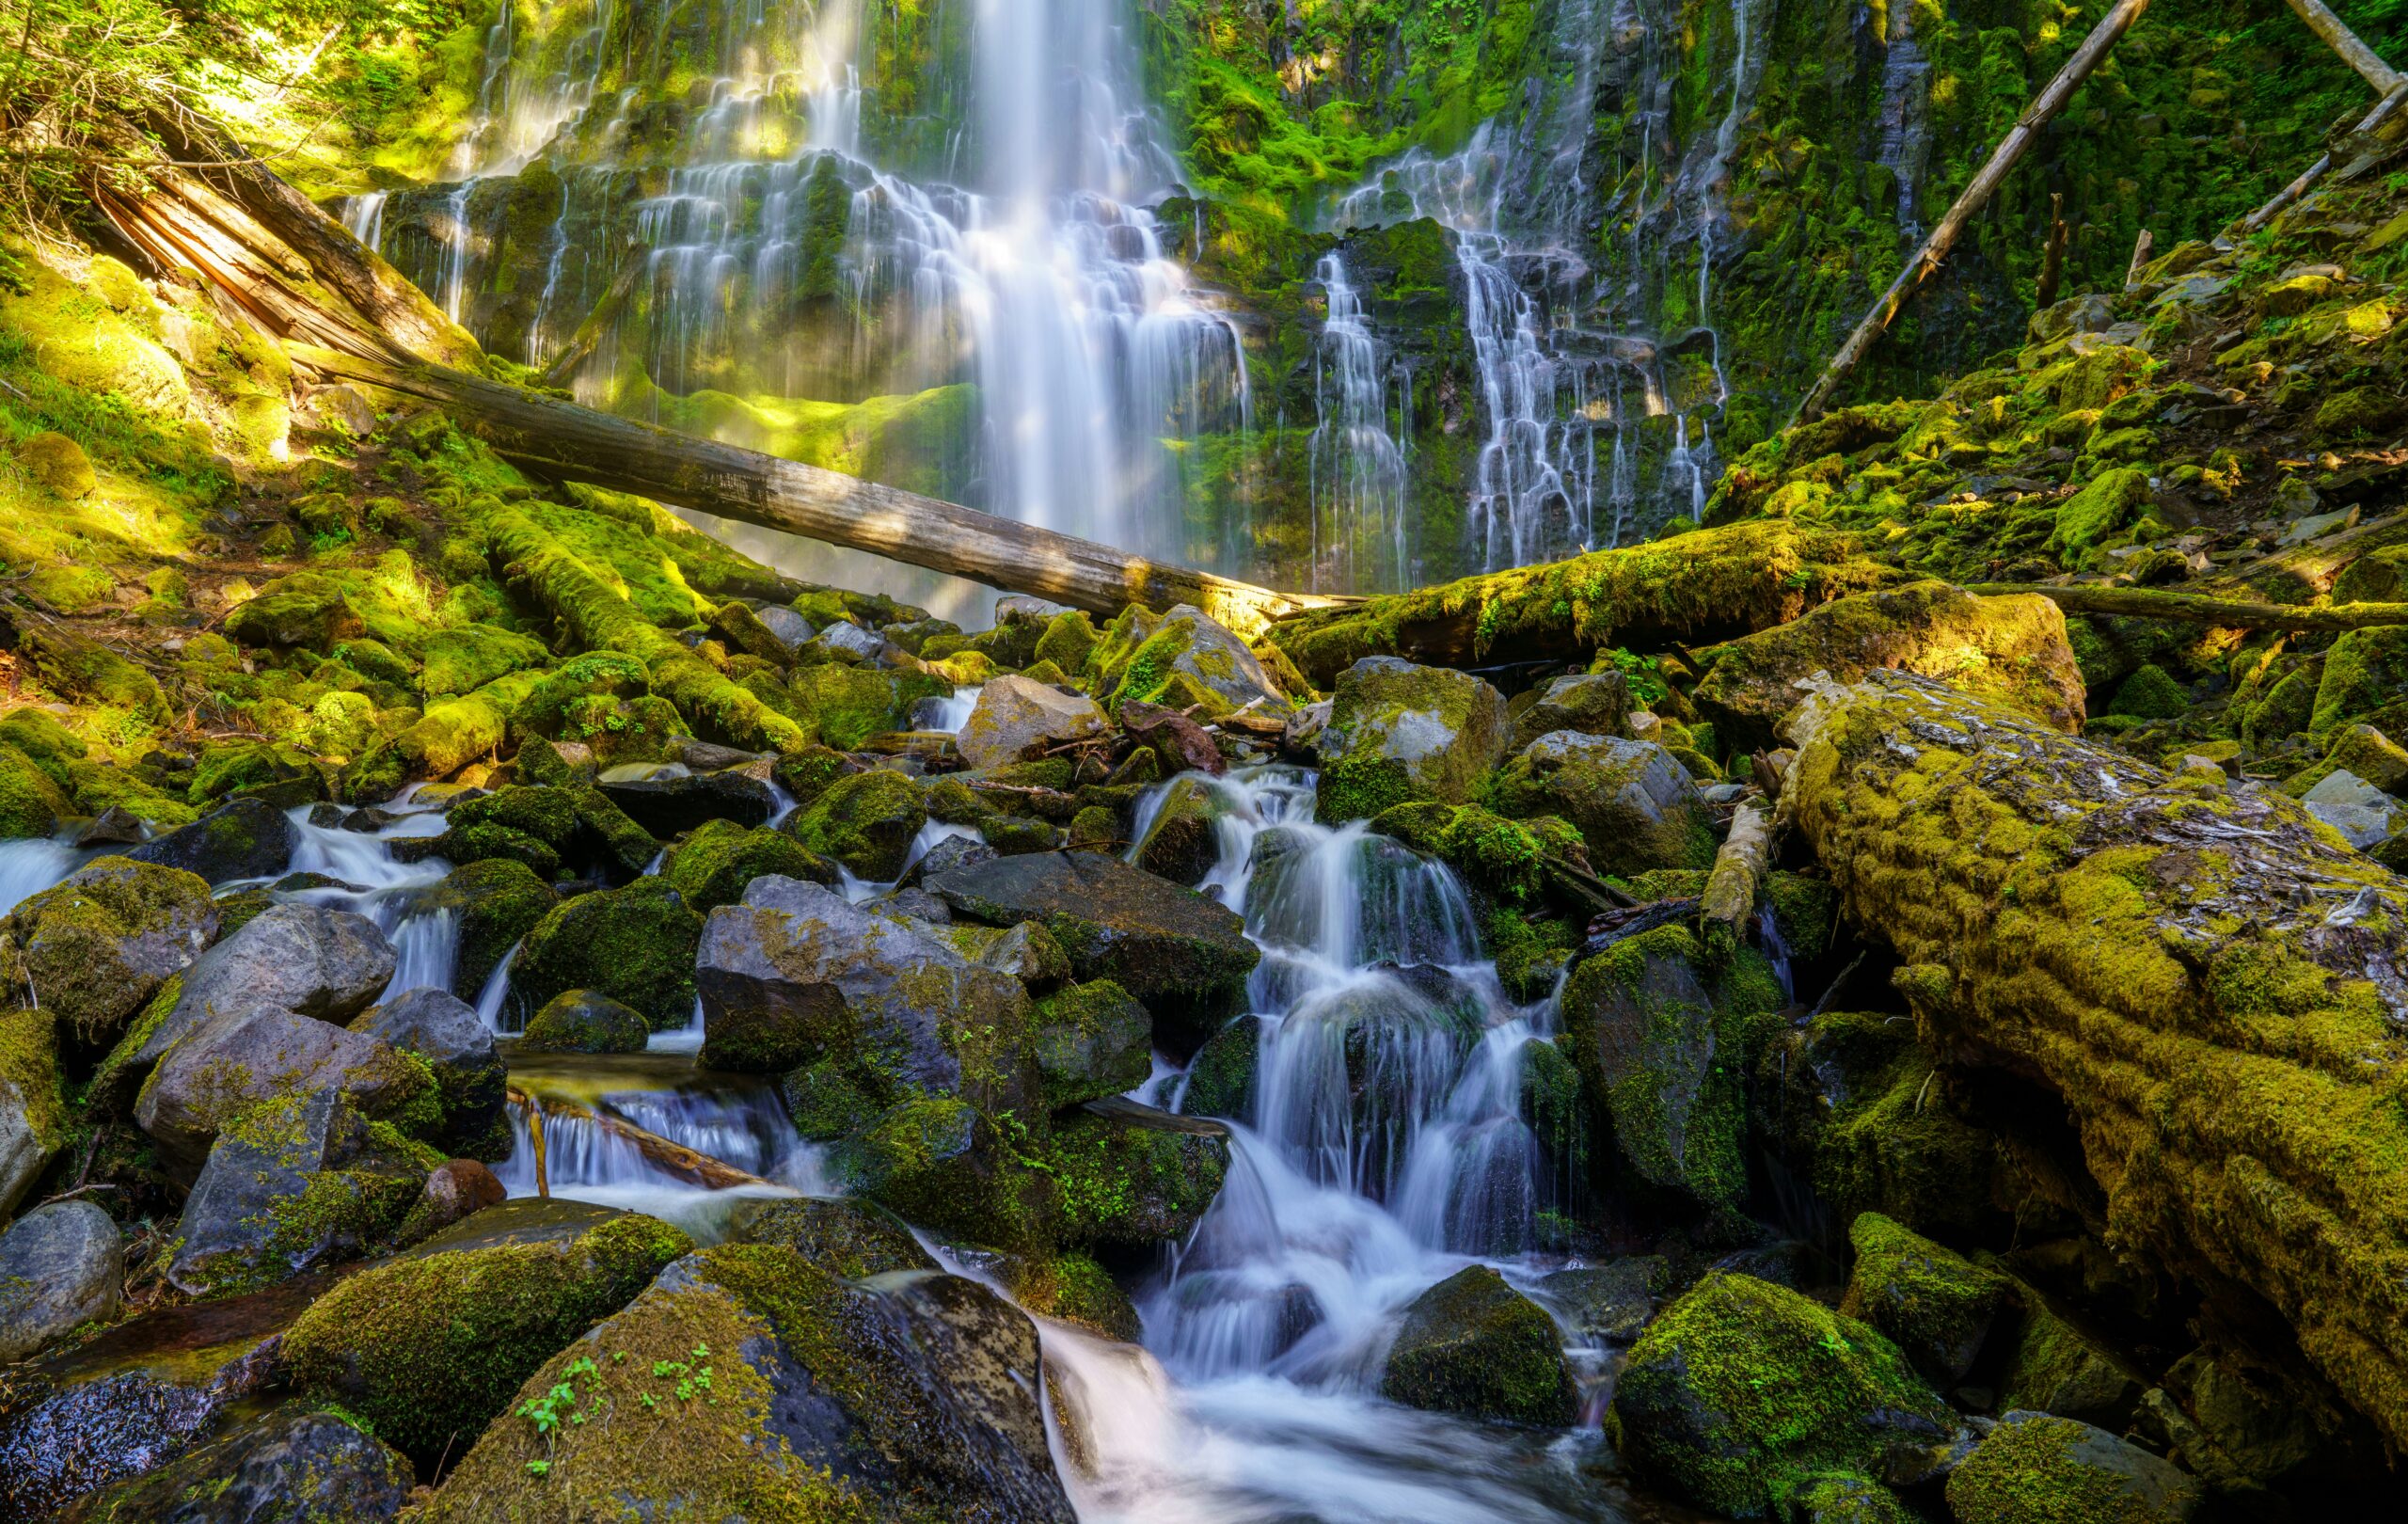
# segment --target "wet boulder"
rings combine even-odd
[[[898,880],[908,864],[911,849],[927,819],[927,802],[918,784],[899,771],[877,769],[837,779],[784,824],[784,829],[810,851],[836,861],[865,881],[883,883]]]
[[[162,1162],[173,1173],[188,1178],[198,1170],[224,1125],[261,1103],[293,1093],[341,1094],[369,1116],[388,1117],[426,1097],[425,1071],[407,1063],[381,1038],[270,1007],[220,1013],[166,1053],[136,1096],[134,1118],[157,1146]]]
[[[974,960],[981,966],[1012,976],[1034,995],[1046,996],[1073,977],[1068,955],[1048,932],[1034,922],[1023,922],[996,936],[986,929],[971,929],[988,939],[976,953]]]
[[[516,1393],[521,1404],[565,1389],[575,1411],[610,1414],[609,1421],[542,1428],[511,1411],[494,1422],[433,1498],[422,1524],[462,1524],[526,1515],[714,1519],[933,1517],[997,1524],[1072,1524],[1074,1514],[1054,1469],[1040,1405],[1039,1345],[1028,1318],[980,1286],[957,1277],[908,1271],[865,1284],[841,1279],[782,1245],[728,1243],[673,1262],[640,1297],[545,1363]]]
[[[396,1051],[422,1060],[433,1073],[442,1121],[428,1133],[429,1140],[455,1155],[490,1160],[507,1157],[512,1143],[503,1113],[508,1076],[491,1031],[468,1005],[447,992],[422,987],[404,992],[354,1019],[349,1030],[384,1040]]]
[[[223,1127],[187,1199],[177,1231],[180,1244],[166,1278],[176,1288],[198,1297],[267,1287],[307,1269],[357,1257],[391,1237],[441,1157],[381,1130],[374,1131],[352,1102],[337,1090],[322,1089],[273,1099],[240,1115]]]
[[[1259,955],[1239,916],[1215,901],[1113,858],[1095,853],[1038,853],[1008,857],[927,878],[925,885],[963,914],[997,927],[1037,921],[1062,945],[1079,980],[1110,979],[1141,1002],[1172,1035],[1164,1045],[1189,1051],[1228,1015]]]
[[[2353,848],[2369,849],[2408,825],[2408,806],[2347,770],[2335,770],[2320,781],[2304,795],[2301,802],[2310,816],[2338,833]]]
[[[1259,1016],[1242,1014],[1213,1033],[1197,1050],[1189,1064],[1185,1086],[1180,1096],[1179,1110],[1184,1115],[1250,1120],[1254,1118],[1256,1087],[1264,1024]]]
[[[1570,675],[1551,680],[1544,690],[1533,690],[1527,703],[1518,699],[1509,706],[1514,720],[1509,749],[1517,754],[1541,737],[1562,729],[1595,736],[1622,735],[1633,706],[1625,676],[1618,671]]]
[[[0,1364],[23,1359],[87,1322],[107,1322],[118,1316],[123,1278],[122,1241],[115,1221],[101,1208],[86,1200],[66,1200],[37,1208],[18,1218],[0,1237]]]
[[[506,859],[492,859],[460,866],[416,903],[420,913],[449,910],[457,921],[457,947],[451,986],[461,992],[479,992],[502,960],[558,902],[557,892],[522,863]]]
[[[1101,980],[1071,985],[1038,1001],[1035,1016],[1035,1055],[1046,1106],[1058,1108],[1131,1090],[1145,1082],[1151,1071],[1151,1021],[1147,1009],[1114,982]]]
[[[1059,1230],[1065,1242],[1088,1246],[1117,1245],[1141,1247],[1164,1242],[1184,1243],[1212,1205],[1226,1177],[1229,1157],[1228,1129],[1217,1122],[1170,1115],[1133,1102],[1112,1100],[1061,1117],[1043,1152],[1061,1195]]]
[[[713,819],[725,819],[749,828],[765,824],[775,811],[776,800],[769,784],[750,770],[669,775],[660,775],[613,782],[608,774],[597,786],[599,792],[650,835],[664,840],[688,833]]]
[[[244,1524],[254,1520],[343,1521],[347,1524],[381,1524],[397,1518],[416,1480],[409,1461],[385,1442],[334,1412],[288,1406],[187,1453],[158,1470],[90,1495],[58,1516],[59,1524]]]
[[[595,990],[564,990],[544,1002],[518,1036],[518,1047],[530,1053],[642,1053],[652,1039],[652,1028],[644,1024],[643,1013]]]
[[[1546,1275],[1536,1285],[1537,1295],[1551,1307],[1576,1340],[1628,1344],[1642,1331],[1672,1280],[1670,1262],[1658,1256],[1631,1256],[1599,1265],[1560,1270]]]
[[[204,880],[181,870],[106,857],[83,867],[55,887],[26,898],[0,924],[0,935],[22,960],[25,981],[42,1008],[60,1017],[83,1044],[111,1042],[167,978],[188,968],[215,939],[220,919]]]
[[[56,1023],[47,1011],[30,1008],[0,1012],[0,1213],[11,1211],[71,1135],[69,1117],[64,1104],[56,1052]]]
[[[1570,1425],[1576,1414],[1576,1396],[1556,1326],[1545,1310],[1507,1284],[1495,1269],[1473,1265],[1428,1289],[1409,1306],[1390,1348],[1381,1380],[1381,1395],[1411,1406],[1498,1421],[1556,1428]]]
[[[333,1400],[370,1421],[380,1436],[429,1467],[448,1449],[456,1456],[505,1411],[527,1376],[596,1323],[630,1303],[664,1266],[692,1246],[683,1231],[651,1217],[573,1201],[521,1199],[472,1214],[403,1254],[346,1278],[300,1316],[284,1339],[283,1355],[294,1384],[309,1394]]]
[[[1914,1453],[1944,1444],[1956,1435],[1956,1420],[1896,1347],[1872,1328],[1784,1288],[1744,1275],[1716,1270],[1656,1317],[1633,1346],[1617,1383],[1614,1405],[1624,1457],[1634,1475],[1695,1506],[1736,1518],[1766,1518],[1807,1477],[1834,1471],[1885,1478],[1893,1447]]]
[[[1102,708],[1092,699],[1062,691],[1022,676],[1007,675],[994,678],[982,686],[970,716],[957,732],[956,742],[964,762],[973,769],[991,769],[1022,761],[1059,745],[1100,738],[1110,728]]]
[[[2201,1483],[2165,1460],[2115,1436],[2072,1420],[2027,1411],[2009,1411],[1948,1477],[1947,1504],[1958,1524],[2023,1524],[2036,1516],[2117,1520],[2119,1524],[2181,1524],[2198,1515],[2207,1499]],[[2047,1515],[2035,1513],[2039,1500],[2046,1500]]]
[[[351,913],[301,903],[284,903],[265,909],[208,950],[180,976],[173,1002],[162,1012],[157,999],[127,1036],[134,1078],[218,1015],[269,1007],[334,1024],[348,1021],[373,1001],[393,976],[398,961],[388,939],[372,921]]]
[[[1776,722],[1804,696],[1798,684],[1820,672],[1846,682],[1885,667],[1919,674],[2015,707],[2061,731],[2077,731],[2085,713],[2086,691],[2058,607],[2038,594],[1977,597],[1943,581],[1928,580],[1833,600],[1791,621],[1697,653],[1703,675],[1690,698],[1721,738],[1741,751],[1774,745]]]
[[[739,1204],[729,1221],[732,1242],[782,1246],[846,1278],[856,1279],[900,1270],[932,1270],[939,1268],[902,1220],[874,1202],[847,1198],[802,1197],[758,1199]]]
[[[1709,865],[1717,847],[1710,811],[1692,776],[1664,747],[1656,743],[1560,731],[1541,737],[1510,760],[1495,777],[1489,802],[1499,813],[1521,819],[1554,815],[1571,822],[1584,839],[1592,866],[1598,872],[1627,875],[1657,868],[1696,868]]]
[[[1584,960],[1564,988],[1560,1006],[1565,1044],[1610,1126],[1614,1149],[1632,1184],[1691,1207],[1736,1207],[1747,1191],[1747,1079],[1757,1054],[1780,1030],[1781,988],[1770,965],[1753,949],[1740,949],[1719,968],[1711,968],[1688,928],[1673,923],[1624,939]]]
[[[1318,740],[1322,770],[1316,807],[1319,819],[1333,824],[1371,818],[1397,804],[1417,801],[1464,804],[1479,798],[1493,770],[1505,755],[1510,733],[1506,702],[1497,690],[1478,677],[1443,668],[1423,667],[1392,657],[1367,657],[1352,664],[1336,682],[1329,722]]]
[[[697,829],[672,851],[663,875],[697,913],[705,914],[721,906],[737,901],[752,880],[772,874],[835,886],[841,878],[837,864],[805,848],[790,836],[764,827],[746,828],[729,820],[713,820]]]
[[[1196,709],[1208,722],[1243,708],[1272,717],[1284,716],[1292,706],[1278,681],[1240,637],[1192,605],[1180,604],[1162,613],[1133,604],[1115,619],[1086,658],[1090,691],[1113,707],[1133,700],[1183,710]]]
[[[1952,1388],[1966,1376],[2014,1288],[2007,1277],[1983,1267],[1876,1213],[1864,1213],[1853,1221],[1848,1233],[1856,1260],[1841,1311],[1868,1323],[1895,1342],[1936,1387]]]
[[[293,828],[282,810],[261,799],[237,799],[200,819],[126,852],[131,860],[190,871],[214,885],[238,880],[271,877],[283,871],[292,855]]]
[[[1135,863],[1147,871],[1181,885],[1192,886],[1201,881],[1217,863],[1220,855],[1219,821],[1232,810],[1226,793],[1203,774],[1189,772],[1175,778],[1165,790],[1137,847]]]
[[[646,878],[620,889],[586,894],[560,903],[528,932],[511,970],[514,991],[533,1008],[568,990],[594,990],[637,1009],[654,1031],[684,1027],[691,1018],[694,996],[694,960],[704,923],[673,886],[657,878]]]
[[[472,1214],[499,1205],[507,1199],[507,1190],[485,1165],[474,1159],[454,1157],[431,1171],[422,1191],[394,1235],[397,1246],[410,1247]]]
[[[770,876],[753,881],[741,903],[715,910],[705,928],[696,969],[705,1024],[705,1064],[773,1073],[823,1058],[832,1061],[881,1105],[908,1095],[964,1096],[984,1109],[1012,1109],[1035,1099],[1034,1063],[1027,1047],[1031,1000],[1020,981],[1007,974],[974,965],[940,937],[856,905],[817,884]]]

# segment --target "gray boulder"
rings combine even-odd
[[[1518,819],[1551,814],[1567,819],[1582,833],[1592,866],[1604,873],[1627,874],[1666,867],[1709,866],[1717,846],[1709,808],[1691,776],[1665,748],[1655,743],[1560,730],[1539,738],[1510,761],[1497,776],[1492,792],[1494,808]]]
[[[328,1023],[346,1022],[372,1002],[389,982],[397,966],[394,949],[380,929],[361,915],[315,905],[290,902],[270,907],[199,958],[184,975],[177,1003],[154,1030],[143,1035],[133,1060],[143,1071],[219,1013],[268,1006]]]
[[[1958,1524],[2027,1524],[2033,1498],[2080,1498],[2099,1517],[2112,1517],[2127,1524],[2181,1524],[2196,1516],[2206,1500],[2201,1483],[2165,1460],[2104,1431],[2076,1421],[2026,1410],[2008,1411],[1946,1480],[1946,1500]]]
[[[280,1520],[378,1524],[397,1518],[416,1478],[409,1461],[397,1451],[329,1410],[289,1406],[188,1453],[160,1470],[89,1496],[59,1517],[62,1524],[239,1524]]]
[[[799,647],[815,637],[819,632],[808,620],[791,609],[777,605],[767,605],[753,611],[757,620],[771,635],[790,648]]]
[[[978,965],[1012,976],[1034,995],[1044,995],[1072,977],[1068,955],[1048,932],[1034,923],[1021,923],[986,945],[976,956]],[[950,906],[938,905],[950,918]]]
[[[965,763],[973,769],[991,769],[1017,762],[1053,746],[1101,737],[1109,726],[1102,708],[1092,699],[1060,691],[1020,675],[1006,675],[990,679],[982,689],[970,716],[957,734],[956,743]]]
[[[153,1071],[135,1102],[135,1119],[156,1143],[162,1162],[174,1173],[189,1178],[209,1155],[222,1128],[261,1103],[293,1093],[342,1096],[371,1115],[387,1115],[419,1093],[425,1081],[377,1037],[266,1006],[219,1014],[168,1053]]]
[[[1367,657],[1341,673],[1334,689],[1330,720],[1318,743],[1322,772],[1317,806],[1319,819],[1334,824],[1375,816],[1396,804],[1422,801],[1465,804],[1478,799],[1497,763],[1505,755],[1510,732],[1506,702],[1497,690],[1476,676],[1443,668],[1424,667],[1391,657]]]
[[[1036,1017],[1035,1055],[1048,1106],[1057,1108],[1126,1092],[1143,1084],[1151,1071],[1151,1021],[1147,1009],[1113,981],[1098,980],[1066,988],[1039,1001]]]
[[[1135,607],[1119,618],[1090,660],[1101,665],[1102,677],[1097,695],[1115,706],[1128,699],[1163,703],[1180,709],[1201,701],[1208,710],[1205,719],[1249,706],[1258,714],[1284,718],[1293,705],[1244,640],[1193,605],[1180,604],[1159,615]],[[1139,651],[1148,652],[1144,662],[1136,660]]]
[[[188,1198],[177,1232],[181,1243],[166,1278],[179,1289],[197,1297],[259,1289],[312,1267],[356,1257],[392,1233],[422,1190],[432,1160],[377,1143],[359,1109],[337,1090],[322,1089],[279,1097],[252,1109],[216,1139]]]
[[[67,1200],[38,1208],[19,1218],[0,1238],[0,1363],[23,1359],[87,1322],[113,1319],[119,1309],[123,1274],[122,1241],[116,1224],[103,1209],[86,1200]]]
[[[408,991],[372,1008],[351,1022],[350,1030],[385,1041],[396,1050],[422,1059],[433,1072],[443,1114],[442,1129],[432,1139],[456,1157],[493,1160],[505,1158],[513,1143],[503,1116],[508,1074],[492,1032],[467,1004],[445,991],[424,988]]]
[[[267,878],[280,873],[292,857],[293,826],[283,812],[261,799],[238,799],[198,820],[126,852],[128,858],[193,872],[214,885],[238,880]]]
[[[1626,680],[1620,672],[1576,674],[1555,679],[1524,706],[1517,700],[1511,749],[1518,753],[1541,737],[1561,729],[1601,736],[1620,735],[1633,707]]]
[[[1539,1279],[1536,1294],[1556,1311],[1558,1318],[1575,1337],[1624,1345],[1637,1339],[1672,1282],[1669,1262],[1658,1256],[1631,1256],[1603,1265],[1558,1270]]]
[[[8,917],[0,933],[22,959],[27,985],[40,1006],[66,1022],[80,1040],[92,1044],[110,1041],[169,977],[188,968],[216,938],[220,916],[203,879],[180,869],[114,857],[94,861],[52,888],[24,899]]]
[[[706,922],[695,972],[707,1033],[701,1057],[705,1066],[775,1073],[826,1057],[856,1070],[879,1091],[901,1086],[923,1094],[958,1096],[990,1112],[1024,1104],[1036,1091],[1026,1045],[1031,1000],[1017,977],[972,964],[952,946],[921,928],[874,913],[818,885],[776,875],[753,880],[740,904],[716,909]],[[966,1073],[957,1047],[973,1037],[993,1046],[978,1078]]]
[[[2408,807],[2347,770],[2333,771],[2315,785],[2302,799],[2310,816],[2337,831],[2353,847],[2362,849],[2374,846],[2408,824]]]

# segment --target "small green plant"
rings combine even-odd
[[[598,1366],[591,1357],[582,1357],[562,1371],[562,1379],[546,1393],[518,1405],[515,1414],[530,1421],[545,1442],[547,1457],[527,1462],[528,1473],[541,1478],[548,1473],[555,1437],[563,1423],[582,1425],[590,1415],[579,1408],[580,1399],[574,1384],[578,1376],[597,1373]]]
[[[698,1344],[686,1361],[656,1360],[653,1367],[654,1377],[674,1380],[673,1393],[680,1402],[690,1402],[699,1394],[715,1403],[708,1395],[712,1387],[713,1368],[706,1362],[710,1355],[707,1344]],[[657,1405],[649,1394],[644,1394],[642,1400],[647,1409]]]

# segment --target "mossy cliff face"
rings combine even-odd
[[[1817,697],[1792,724],[1799,752],[1782,811],[1823,860],[1850,919],[1886,938],[1905,965],[1898,976],[1928,1047],[1970,1063],[1998,1063],[2042,1083],[2065,1099],[2115,1237],[2147,1262],[2209,1288],[2238,1281],[2282,1311],[2315,1368],[2387,1435],[2408,1433],[2408,1357],[2395,1263],[2408,1240],[2408,1189],[2400,1167],[2408,1130],[2386,1077],[2400,1061],[2402,992],[2386,971],[2400,960],[2408,889],[2283,798],[2192,774],[2179,778],[1919,679],[1885,675]],[[2284,902],[2319,908],[2269,916],[2264,907]]]

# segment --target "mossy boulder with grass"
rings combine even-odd
[[[1787,1504],[1792,1524],[1916,1524],[1916,1518],[1889,1488],[1866,1476],[1846,1473],[1831,1473],[1809,1477],[1793,1492]]]
[[[1783,1287],[1734,1272],[1715,1271],[1657,1316],[1634,1344],[1617,1383],[1613,1411],[1622,1454],[1636,1476],[1692,1505],[1735,1518],[1766,1519],[1810,1477],[1830,1471],[1884,1474],[1892,1446],[1918,1449],[1944,1445],[1957,1433],[1956,1420],[1894,1345],[1877,1331]]]
[[[1892,1339],[1936,1387],[1949,1388],[1965,1378],[1979,1355],[1993,1325],[2014,1293],[2007,1277],[1978,1265],[1877,1213],[1863,1213],[1852,1222],[1848,1234],[1856,1260],[1841,1311],[1865,1322]]]
[[[2008,1413],[1947,1477],[1947,1504],[1957,1524],[2182,1524],[2199,1515],[2209,1497],[2202,1483],[2168,1461],[2115,1436],[2075,1421],[2025,1411]]]
[[[1576,1415],[1576,1397],[1556,1325],[1542,1308],[1510,1287],[1494,1268],[1472,1265],[1427,1290],[1409,1306],[1391,1346],[1380,1383],[1380,1395],[1411,1406],[1498,1421],[1543,1427],[1567,1427]]]
[[[1084,675],[1090,691],[1112,710],[1131,700],[1201,710],[1199,718],[1210,721],[1252,705],[1256,713],[1284,715],[1291,706],[1290,698],[1250,648],[1231,631],[1192,605],[1180,604],[1160,613],[1134,604],[1124,610],[1086,653]]]
[[[729,1239],[734,1242],[784,1246],[839,1277],[854,1280],[896,1271],[932,1270],[938,1267],[903,1220],[873,1202],[854,1199],[807,1196],[750,1200],[739,1204],[730,1217]]]
[[[808,850],[841,864],[863,880],[882,883],[898,878],[908,862],[911,847],[927,819],[926,800],[918,784],[899,771],[876,769],[834,780],[807,806],[800,809],[782,828]]]
[[[230,610],[224,622],[225,634],[244,645],[259,648],[302,648],[325,652],[341,642],[366,634],[365,625],[339,578],[321,573],[302,572],[268,580],[256,595]]]
[[[1338,677],[1329,720],[1319,741],[1322,768],[1316,808],[1319,819],[1333,824],[1373,817],[1397,804],[1419,801],[1464,804],[1479,799],[1493,770],[1504,757],[1510,731],[1505,700],[1496,689],[1474,675],[1376,656],[1357,661]]]
[[[1117,985],[1106,979],[1070,985],[1038,1001],[1033,1021],[1034,1051],[1046,1106],[1055,1109],[1124,1092],[1143,1084],[1151,1070],[1151,1020],[1145,1008]]]
[[[1186,772],[1172,780],[1137,846],[1135,861],[1143,869],[1177,883],[1192,886],[1200,881],[1219,860],[1219,821],[1232,811],[1228,796],[1220,785],[1199,773]]]
[[[17,748],[0,744],[0,838],[47,837],[57,832],[61,818],[73,813],[73,805],[57,781]]]
[[[1553,816],[1571,823],[1583,840],[1590,865],[1598,871],[1627,875],[1657,868],[1709,866],[1717,847],[1711,814],[1689,771],[1665,747],[1655,742],[1557,731],[1539,738],[1485,780],[1486,804],[1501,815],[1522,820]]]
[[[705,913],[741,898],[746,886],[758,877],[773,874],[833,887],[841,878],[837,865],[780,832],[764,827],[747,828],[732,820],[711,820],[690,833],[673,849],[663,875],[698,913]]]
[[[499,962],[558,903],[558,893],[522,862],[499,857],[461,865],[421,897],[420,912],[449,910],[457,920],[458,939],[451,981],[453,989],[469,993],[481,990]]]
[[[2108,706],[2108,714],[2147,720],[2178,719],[2190,711],[2194,705],[2190,693],[2165,671],[2154,663],[2144,663],[2121,683]]]
[[[566,990],[592,990],[636,1008],[654,1031],[683,1027],[690,1019],[695,996],[694,960],[704,923],[671,884],[651,877],[621,889],[586,894],[556,905],[527,934],[513,966],[513,987],[529,1005],[538,1007]]]
[[[521,1199],[479,1212],[396,1259],[350,1277],[313,1304],[286,1333],[281,1353],[293,1384],[309,1394],[339,1402],[422,1465],[432,1466],[446,1450],[459,1455],[505,1410],[529,1375],[572,1341],[635,1298],[663,1267],[693,1246],[682,1231],[654,1218],[571,1201]]]
[[[1544,815],[1521,820],[1506,818],[1476,804],[1449,804],[1426,802],[1397,805],[1373,818],[1370,829],[1447,863],[1465,881],[1512,904],[1535,904],[1547,886],[1549,861],[1583,869],[1587,866],[1587,844],[1578,830],[1562,818]]]
[[[2306,729],[2321,744],[2350,722],[2365,722],[2408,734],[2408,627],[2385,627],[2348,631],[2339,636],[2326,653]]]
[[[1155,1117],[1144,1119],[1073,1111],[1057,1120],[1042,1154],[1059,1191],[1060,1232],[1067,1243],[1137,1246],[1186,1241],[1220,1190],[1228,1166],[1229,1145],[1225,1129],[1215,1124]]]

